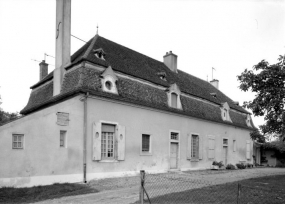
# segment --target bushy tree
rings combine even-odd
[[[18,112],[14,113],[4,112],[6,111],[2,110],[1,106],[0,108],[0,126],[8,122],[16,119],[20,117],[19,113]],[[1,99],[1,95],[0,98],[0,105],[2,104]]]
[[[277,63],[270,65],[267,61],[263,60],[257,64],[250,70],[245,69],[241,74],[237,77],[240,82],[240,89],[245,92],[250,90],[254,93],[256,93],[255,98],[251,101],[247,101],[242,105],[246,108],[251,109],[255,116],[264,116],[265,124],[260,126],[260,128],[263,134],[273,134],[277,136],[285,138],[285,113],[284,109],[285,95],[285,60],[284,56],[280,56]]]

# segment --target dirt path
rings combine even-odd
[[[99,193],[83,195],[75,196],[65,197],[58,199],[44,201],[38,203],[45,204],[55,204],[59,203],[70,204],[92,204],[96,203],[101,204],[113,204],[117,203],[122,204],[127,204],[132,203],[138,200],[139,184],[139,177],[125,177],[119,178],[105,179],[93,181],[89,183],[90,187],[98,189],[100,191]],[[197,180],[202,181],[202,184],[219,184],[237,181],[252,178],[272,175],[276,175],[285,174],[285,168],[255,168],[253,169],[249,169],[230,171],[229,170],[217,171],[206,170],[202,171],[196,171],[180,172],[164,174],[161,176],[166,177],[171,177],[177,179],[183,180],[187,179],[193,179]],[[157,184],[157,188],[170,188],[174,184],[170,182],[164,183],[162,179],[161,182]],[[203,185],[199,186],[202,187]]]

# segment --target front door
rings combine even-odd
[[[178,143],[171,143],[170,150],[170,169],[177,169],[178,155]]]
[[[223,163],[226,167],[227,163],[227,159],[228,147],[227,146],[223,146]]]

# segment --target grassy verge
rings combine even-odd
[[[241,186],[240,197],[239,203],[262,204],[285,204],[285,175],[279,175],[277,176],[270,176],[243,180],[238,182],[234,182],[225,184],[210,186],[188,190],[180,192],[170,193],[163,195],[157,196],[155,197],[151,196],[152,192],[152,188],[146,189],[150,196],[151,203],[161,203],[165,204],[180,203],[226,203],[228,204],[233,203],[237,203],[238,187],[239,182]],[[173,186],[173,189],[180,187],[178,186]],[[146,199],[144,203],[149,203]],[[189,184],[190,189],[192,184]]]
[[[31,203],[45,200],[50,199],[58,198],[66,196],[70,196],[83,194],[94,193],[98,192],[99,191],[85,184],[74,184],[64,183],[62,184],[56,184],[44,186],[40,186],[27,188],[20,188],[6,187],[0,188],[0,203]]]

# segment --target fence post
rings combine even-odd
[[[238,183],[238,187],[237,198],[237,204],[240,204],[240,200],[241,190],[241,185],[242,184]]]
[[[144,186],[145,176],[145,172],[146,171],[142,170],[140,172],[141,181],[140,190],[140,197],[139,195],[140,203],[143,204],[144,202]]]

